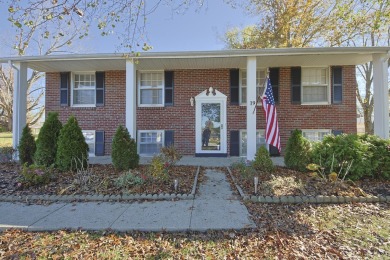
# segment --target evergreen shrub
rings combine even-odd
[[[82,133],[82,131],[78,124],[77,119],[73,115],[69,117],[67,122],[60,131],[58,139],[57,148],[56,160],[55,164],[57,168],[64,171],[71,170],[73,171],[78,169],[81,167],[85,168],[87,166],[88,154],[89,148]]]
[[[292,169],[304,172],[306,168],[310,161],[310,143],[307,139],[302,136],[302,131],[295,129],[292,133],[288,140],[285,152],[284,161],[286,167]]]
[[[57,145],[58,139],[62,125],[58,118],[58,112],[49,112],[47,117],[39,133],[37,141],[37,148],[36,152],[34,156],[34,160],[36,164],[44,166],[49,166],[55,163],[57,150]]]
[[[136,168],[139,164],[139,156],[137,152],[137,145],[134,139],[130,135],[126,127],[120,126],[117,129],[113,139],[112,146],[112,161],[115,168],[119,170],[127,170]]]
[[[18,148],[19,153],[19,157],[20,163],[24,165],[25,164],[29,165],[33,164],[33,157],[36,150],[36,145],[35,140],[32,134],[31,129],[27,124],[23,129],[22,135],[20,141]]]
[[[252,163],[253,168],[254,168],[258,171],[264,172],[266,173],[270,173],[274,172],[275,168],[275,167],[272,160],[271,159],[269,152],[264,146],[262,146],[256,152],[254,161]]]

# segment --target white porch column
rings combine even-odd
[[[257,112],[253,113],[255,107],[256,99],[256,61],[256,57],[248,57],[247,60],[247,114],[246,112],[247,120],[247,160],[252,160],[255,158],[256,148],[256,113]]]
[[[137,88],[136,81],[136,66],[134,62],[134,60],[126,60],[126,118],[125,116],[126,122],[126,127],[128,130],[132,138],[136,139],[137,138],[136,127],[136,111],[137,105],[136,92]]]
[[[373,54],[373,74],[374,96],[374,134],[382,138],[389,139],[389,117],[388,84],[388,59],[387,55],[379,54]]]
[[[18,147],[22,133],[23,129],[26,125],[27,103],[27,63],[13,63],[14,71],[14,82],[13,105],[13,148],[15,149]]]

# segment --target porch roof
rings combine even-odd
[[[258,67],[304,66],[345,65],[359,65],[373,60],[373,54],[384,54],[390,57],[390,47],[327,47],[325,48],[299,48],[267,49],[235,50],[201,51],[169,52],[142,52],[137,56],[130,54],[123,53],[89,54],[75,54],[40,56],[32,56],[0,58],[0,63],[17,63],[22,62],[27,64],[28,68],[44,72],[79,71],[91,71],[126,70],[126,60],[135,60],[137,69],[142,70],[197,69],[236,68],[246,68],[247,57],[256,57],[257,61]]]

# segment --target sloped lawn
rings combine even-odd
[[[318,177],[311,177],[309,173],[304,173],[283,167],[276,167],[276,171],[271,174],[267,173],[257,173],[249,176],[241,173],[237,168],[229,167],[237,184],[242,188],[246,195],[275,196],[316,196],[318,195],[329,196],[333,195],[338,196],[386,196],[390,196],[390,181],[380,180],[366,179],[359,181],[350,181],[348,180],[334,182],[326,181]],[[259,180],[257,194],[255,194],[254,180],[254,176],[257,176]]]
[[[26,232],[18,230],[11,230],[0,233],[0,258],[7,259],[146,259],[386,259],[390,258],[390,204],[354,204],[313,206],[307,205],[277,205],[246,203],[248,208],[257,225],[257,229],[238,231],[212,231],[204,233],[185,232],[181,233],[143,233],[139,232],[119,234],[110,231],[97,233],[80,231],[32,232]]]
[[[169,171],[167,180],[151,179],[148,175],[148,166],[142,165],[133,171],[143,178],[143,183],[129,187],[122,187],[115,184],[118,177],[126,173],[126,171],[116,171],[112,165],[91,165],[88,170],[82,173],[70,172],[60,172],[56,170],[52,170],[52,177],[50,183],[45,185],[29,186],[21,183],[19,179],[21,168],[18,164],[10,163],[2,163],[0,166],[0,195],[6,195],[74,195],[98,194],[109,195],[116,195],[140,193],[153,194],[168,193],[189,194],[192,190],[197,169],[195,166],[173,166]],[[176,192],[174,188],[174,179],[178,180],[178,186]],[[200,170],[198,182],[202,180],[203,172]]]

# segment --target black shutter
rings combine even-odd
[[[104,156],[105,151],[104,136],[104,131],[96,131],[95,134],[95,155],[98,156]]]
[[[342,83],[342,67],[332,67],[333,88],[333,97],[332,101],[334,104],[338,104],[342,103],[343,97],[343,93],[342,95],[343,90]]]
[[[292,67],[291,70],[291,102],[293,103],[300,104],[301,102],[301,68],[299,67]]]
[[[343,134],[343,131],[341,130],[332,130],[332,134],[336,136],[339,135]]]
[[[239,69],[231,69],[230,72],[230,101],[231,105],[239,105]]]
[[[279,68],[270,68],[269,72],[269,76],[272,87],[274,99],[274,100],[277,104],[279,101]]]
[[[233,130],[231,131],[230,132],[230,156],[239,156],[240,154],[239,150],[240,148],[240,132],[237,130]]]
[[[165,136],[164,145],[166,147],[173,146],[174,144],[174,131],[172,130],[166,130],[164,136]]]
[[[269,145],[269,152],[271,156],[279,156],[280,154],[278,148],[271,145]]]
[[[70,78],[70,72],[63,72],[61,73],[60,74],[60,106],[69,106],[69,96]]]
[[[96,81],[96,106],[104,106],[105,87],[105,72],[97,72],[95,73]]]
[[[165,82],[164,88],[165,86],[165,106],[173,106],[174,102],[174,97],[173,99],[174,93],[174,72],[172,71],[165,71],[165,75],[164,76],[165,80],[164,84]]]

